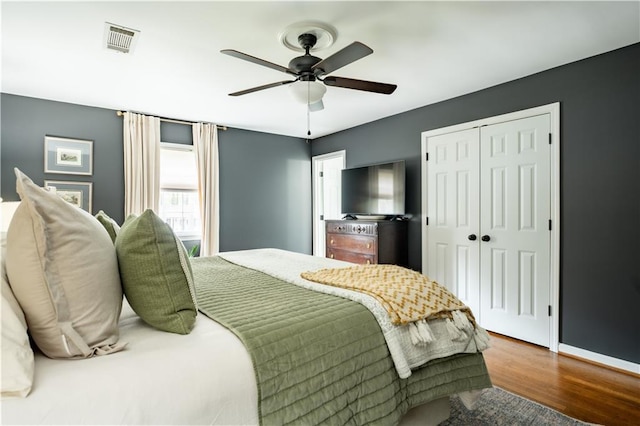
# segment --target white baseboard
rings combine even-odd
[[[560,343],[558,347],[559,352],[574,356],[605,365],[640,375],[640,364],[635,363],[601,354],[570,346],[562,343]]]

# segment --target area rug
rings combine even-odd
[[[581,426],[589,424],[577,420],[549,408],[506,391],[500,388],[495,387],[483,390],[483,391],[474,410],[467,410],[457,396],[451,397],[451,414],[448,420],[440,424],[440,426],[450,426],[471,425],[475,426],[516,425],[526,425]]]

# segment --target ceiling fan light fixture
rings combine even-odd
[[[327,89],[326,89],[325,85],[317,81],[298,81],[289,85],[290,90],[295,100],[304,104],[313,104],[319,101],[321,101]]]
[[[324,105],[322,100],[320,100],[314,103],[310,103],[308,106],[308,111],[313,112],[320,111],[324,109]]]

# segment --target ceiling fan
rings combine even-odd
[[[302,86],[303,92],[298,95],[299,99],[308,105],[310,111],[315,111],[323,109],[322,98],[327,88],[316,82],[321,82],[328,86],[338,87],[384,94],[391,94],[396,89],[396,85],[327,75],[372,53],[372,49],[360,42],[355,42],[326,58],[322,59],[312,55],[308,52],[316,45],[317,36],[309,32],[298,35],[298,42],[304,51],[304,55],[293,58],[286,67],[231,49],[221,50],[221,53],[241,59],[279,71],[292,75],[295,79],[276,82],[228,94],[232,96],[239,96],[283,85],[287,85],[298,82],[307,82],[311,83]]]

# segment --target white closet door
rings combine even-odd
[[[429,137],[427,143],[429,153],[427,215],[429,219],[427,230],[427,250],[428,266],[425,272],[430,278],[445,286],[451,291],[477,314],[479,310],[479,246],[478,242],[479,216],[479,151],[478,144],[479,132],[477,128],[437,136]]]
[[[549,230],[550,208],[550,115],[546,114],[538,116],[482,127],[480,131],[481,235],[480,251],[481,281],[480,324],[489,330],[548,347],[550,338],[550,320],[548,312],[550,301],[550,234]]]

